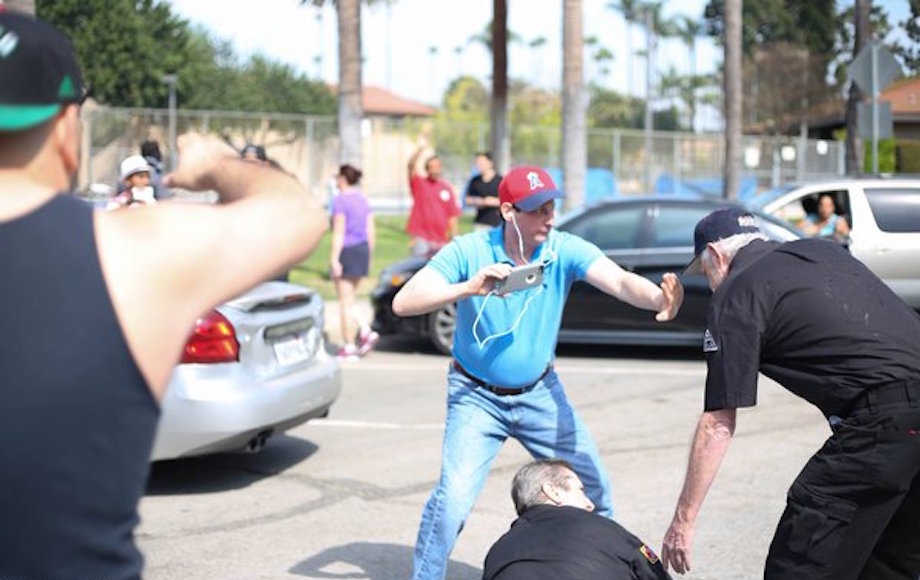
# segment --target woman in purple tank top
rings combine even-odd
[[[363,173],[352,165],[341,165],[336,181],[339,192],[332,201],[332,237],[330,261],[330,276],[334,282],[339,303],[341,332],[343,344],[338,353],[339,360],[354,361],[371,351],[379,339],[379,334],[372,330],[366,316],[354,306],[357,287],[362,278],[368,275],[371,255],[375,239],[374,220],[367,199],[357,186]],[[357,326],[356,333],[353,324]]]

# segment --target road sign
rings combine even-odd
[[[858,103],[857,120],[858,118],[858,133],[860,138],[867,139],[886,139],[893,138],[893,124],[891,108],[891,104],[886,101],[879,101],[876,105],[878,109],[878,119],[877,134],[873,135],[873,115],[871,103]]]
[[[883,88],[890,84],[902,71],[899,63],[887,48],[873,41],[861,50],[848,68],[848,75],[862,90],[867,92],[872,97],[877,96]]]

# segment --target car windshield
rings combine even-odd
[[[799,186],[795,184],[789,184],[770,189],[754,197],[749,199],[745,202],[750,208],[763,211],[764,207],[788,192]]]

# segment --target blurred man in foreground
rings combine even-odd
[[[305,257],[317,245],[326,228],[322,209],[292,177],[243,160],[220,140],[191,136],[180,139],[181,163],[167,181],[170,186],[219,192],[220,205],[161,204],[123,212],[101,212],[70,195],[79,168],[83,83],[69,40],[52,26],[27,16],[0,9],[0,263],[4,272],[0,280],[0,492],[0,579],[139,579],[144,561],[133,540],[138,504],[146,482],[151,448],[166,384],[195,320],[214,306]]]

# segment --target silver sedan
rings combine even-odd
[[[324,340],[323,301],[314,290],[284,282],[265,282],[237,299],[230,301],[198,320],[185,348],[182,359],[172,373],[152,454],[153,461],[228,451],[259,451],[268,438],[316,417],[325,416],[341,391],[341,373],[337,360],[326,352]]]

